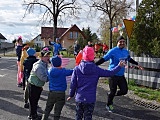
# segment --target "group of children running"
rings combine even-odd
[[[55,55],[50,58],[50,52],[46,46],[41,51],[41,56],[38,60],[36,57],[36,51],[32,48],[27,45],[22,45],[22,39],[20,36],[17,41],[17,46],[16,51],[18,59],[17,60],[18,69],[17,78],[17,83],[18,87],[23,86],[24,92],[24,100],[25,102],[24,107],[29,109],[29,114],[28,118],[32,120],[47,120],[54,106],[54,120],[59,120],[60,118],[61,112],[66,101],[65,97],[65,92],[67,88],[66,76],[71,76],[71,81],[70,85],[69,96],[66,100],[68,101],[74,97],[75,97],[76,107],[76,120],[82,120],[83,118],[86,120],[92,120],[92,115],[94,110],[96,99],[96,91],[99,77],[108,77],[112,76],[118,72],[125,64],[122,60],[116,67],[111,70],[106,70],[99,67],[94,63],[95,56],[93,47],[88,45],[82,50],[82,57],[79,63],[73,69],[69,69],[61,67],[62,63],[62,59],[59,55]],[[42,117],[38,116],[37,111],[38,102],[45,82],[49,82],[49,91],[45,109]],[[50,67],[47,66],[50,64]]]

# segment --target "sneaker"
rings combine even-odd
[[[36,115],[32,116],[30,115],[29,114],[28,119],[33,120],[41,120],[42,118],[42,116]]]
[[[25,103],[24,105],[24,109],[25,108],[29,109],[29,103]]]
[[[107,108],[108,112],[113,112],[113,105],[112,105],[107,106],[106,104],[106,110]]]
[[[28,119],[32,119],[32,118],[29,114]]]
[[[18,83],[20,84],[17,84],[18,87],[22,87],[22,84]]]
[[[38,118],[33,118],[30,120],[41,120],[41,117],[36,117]]]

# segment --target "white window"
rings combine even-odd
[[[73,32],[70,32],[70,39],[73,39]]]
[[[75,39],[79,38],[78,37],[78,32],[75,32]]]

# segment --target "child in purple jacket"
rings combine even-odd
[[[77,66],[75,68],[72,75],[71,80],[69,96],[66,100],[70,100],[75,94],[76,108],[76,120],[82,120],[83,117],[83,115],[85,120],[92,120],[92,116],[94,109],[96,98],[96,94],[97,84],[100,76],[101,77],[108,77],[112,76],[120,70],[124,65],[124,64],[121,60],[120,63],[114,69],[110,70],[105,70],[97,66],[94,62],[94,51],[93,47],[90,47],[86,46],[83,50],[83,58],[82,56],[83,61]]]

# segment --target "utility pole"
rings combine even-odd
[[[139,0],[136,0],[136,15],[138,12]]]

